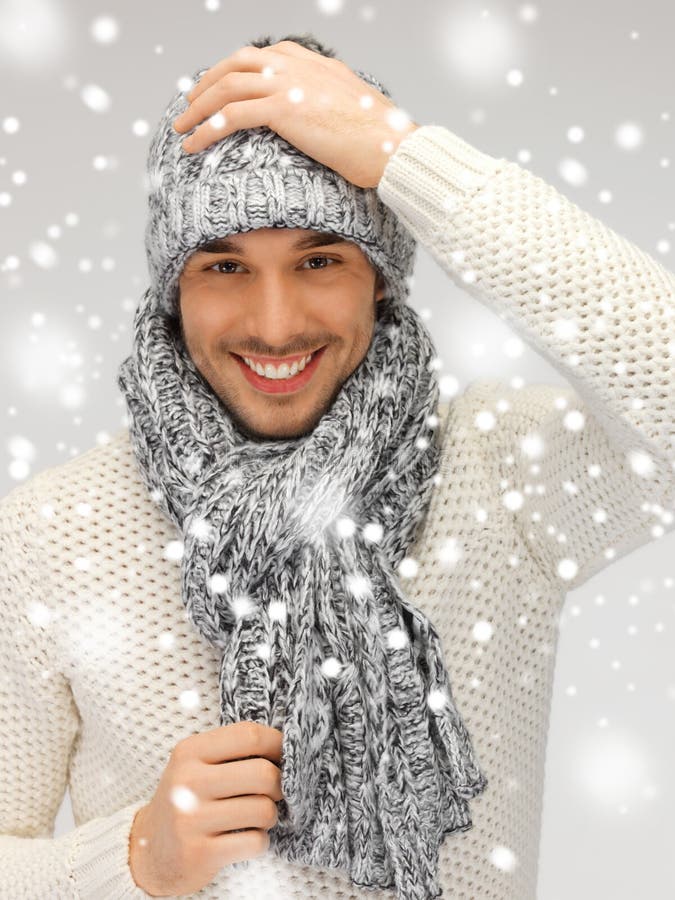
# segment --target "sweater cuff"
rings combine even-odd
[[[124,807],[110,816],[98,817],[74,829],[72,833],[72,843],[70,869],[77,895],[82,898],[96,898],[100,900],[118,900],[122,898],[137,898],[143,900],[152,896],[148,894],[134,882],[129,863],[129,840],[132,824],[137,811],[146,804],[145,800]]]
[[[413,237],[426,243],[436,235],[453,211],[469,201],[472,195],[480,189],[496,171],[508,163],[507,159],[494,157],[481,151],[443,126],[424,124],[403,139],[387,162],[376,190],[380,199],[396,213]]]

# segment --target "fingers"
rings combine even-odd
[[[251,829],[238,832],[231,832],[218,836],[217,840],[221,850],[221,867],[235,862],[242,861],[264,855],[268,851],[270,844],[270,838],[267,831],[260,829]]]
[[[264,98],[242,100],[235,102],[231,102],[222,110],[217,111],[208,121],[199,127],[188,137],[182,143],[183,150],[187,153],[199,152],[229,134],[242,129],[251,129],[268,124],[270,109],[269,105],[271,98]]]
[[[283,736],[281,731],[263,724],[250,721],[242,721],[192,735],[181,742],[191,755],[206,763],[218,763],[253,757],[262,757],[276,763],[280,762]]]
[[[270,49],[245,46],[217,63],[205,72],[199,81],[186,96],[191,103],[205,91],[227,74],[234,71],[247,72],[260,72],[263,65],[261,57],[261,51]]]
[[[269,93],[269,80],[258,73],[248,73],[232,72],[215,83],[207,89],[180,114],[172,121],[173,128],[179,133],[185,133],[207,117],[221,109],[231,100],[249,99],[264,96]]]
[[[248,795],[264,795],[276,802],[283,798],[281,786],[281,770],[276,764],[265,758],[257,757],[204,767],[192,775],[193,788],[203,802],[208,802],[242,797]]]
[[[200,813],[200,825],[208,836],[215,836],[223,832],[228,832],[237,829],[255,828],[268,830],[277,824],[279,816],[276,802],[268,796],[256,794],[221,800],[216,800],[205,805]]]

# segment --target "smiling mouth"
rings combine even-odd
[[[231,355],[243,360],[246,358],[260,362],[263,366],[268,363],[272,365],[276,368],[285,363],[290,367],[294,362],[298,362],[302,359],[308,356],[313,355],[324,349],[325,344],[311,351],[307,351],[303,353],[280,358],[260,356],[256,356],[249,354],[238,354],[231,351]]]
[[[238,363],[244,376],[250,385],[259,391],[269,394],[295,393],[301,391],[311,380],[319,364],[326,346],[324,346],[313,352],[310,360],[305,366],[303,370],[290,377],[272,378],[261,375],[251,368],[239,354],[231,353]],[[304,359],[308,354],[298,357]]]

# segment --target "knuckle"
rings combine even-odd
[[[259,52],[261,48],[258,48],[252,45],[245,45],[237,50],[232,56],[232,59],[236,62],[246,64],[259,60]]]
[[[177,763],[181,763],[190,757],[190,747],[189,745],[190,737],[183,739],[176,743],[170,755],[170,760]]]
[[[270,828],[275,826],[278,821],[278,809],[275,801],[268,797],[263,797],[261,806],[263,806],[261,812],[265,828]]]
[[[184,804],[173,804],[175,809],[175,815],[181,815],[187,818],[191,818],[193,814],[192,802],[202,803],[202,785],[199,783],[198,776],[199,769],[195,766],[194,760],[187,760],[182,765],[179,771],[175,771],[171,784],[173,790],[188,791],[195,797],[193,799],[190,795],[191,802],[184,808]]]
[[[241,725],[244,747],[246,751],[246,755],[251,756],[257,755],[261,747],[261,734],[259,724],[253,721],[245,720]]]
[[[270,838],[268,832],[261,830],[257,830],[251,833],[252,835],[253,852],[262,855],[266,853],[270,845]]]
[[[275,797],[281,799],[282,795],[281,784],[281,770],[276,764],[268,760],[264,760],[267,764],[263,774],[267,787],[266,793],[271,797]]]
[[[260,757],[259,760],[261,776],[262,780],[268,785],[275,786],[279,770],[275,763],[264,757]]]
[[[251,761],[255,766],[255,773],[256,783],[260,784],[262,788],[265,787],[268,781],[269,777],[268,767],[269,761],[261,757],[256,757]]]
[[[167,771],[166,780],[167,785],[173,789],[187,789],[195,793],[198,786],[198,776],[201,771],[197,762],[191,754],[183,748],[177,755],[173,754]],[[174,807],[176,812],[180,812],[180,807]]]

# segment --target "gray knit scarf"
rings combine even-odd
[[[182,600],[197,631],[220,651],[220,725],[251,719],[282,730],[280,822],[270,830],[270,850],[290,861],[322,868],[343,868],[354,885],[394,890],[402,900],[428,900],[443,895],[437,878],[439,846],[447,834],[473,827],[468,802],[488,785],[454,701],[439,637],[431,622],[407,600],[396,572],[423,528],[440,463],[439,390],[434,370],[435,346],[419,316],[400,299],[405,295],[391,268],[384,267],[395,296],[378,302],[374,332],[366,355],[311,433],[293,440],[251,440],[240,431],[187,352],[176,315],[167,314],[167,282],[158,280],[145,291],[135,315],[132,353],[120,366],[117,382],[127,402],[130,436],[140,473],[151,495],[182,534]],[[208,222],[204,235],[245,229]],[[357,236],[372,258],[385,259],[362,235]],[[263,129],[265,146],[280,139]],[[151,209],[157,217],[160,199],[151,197]],[[270,212],[268,224],[281,225]]]

